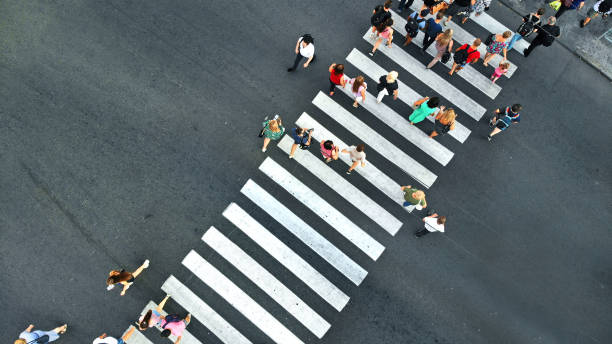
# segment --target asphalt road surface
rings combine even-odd
[[[336,161],[331,167],[404,224],[395,236],[388,234],[273,144],[264,154],[257,134],[264,116],[280,112],[288,129],[304,111],[351,145],[360,139],[311,103],[315,95],[329,86],[327,68],[331,62],[344,62],[351,77],[361,72],[344,59],[354,48],[366,54],[372,47],[364,38],[374,1],[284,1],[15,1],[0,2],[0,207],[0,260],[2,267],[0,342],[11,343],[30,322],[43,330],[68,322],[68,332],[57,343],[89,343],[102,332],[117,336],[130,326],[150,299],[158,303],[165,294],[160,288],[170,274],[178,278],[254,344],[273,342],[266,334],[180,263],[192,248],[229,277],[305,343],[611,343],[612,327],[611,142],[609,124],[611,87],[609,81],[559,45],[538,48],[527,60],[515,50],[507,55],[519,68],[511,78],[500,78],[501,93],[493,100],[460,78],[444,78],[487,109],[487,114],[496,108],[518,102],[523,103],[522,122],[487,142],[488,125],[461,113],[458,120],[472,131],[463,144],[448,135],[436,139],[455,154],[444,167],[363,108],[353,109],[349,98],[337,91],[334,100],[439,177],[427,193],[429,205],[448,217],[447,231],[416,239],[412,233],[422,225],[419,214],[409,214],[357,173],[345,176],[346,164]],[[332,325],[320,340],[200,239],[213,225],[281,280]],[[226,220],[221,212],[234,201],[351,297],[339,313]],[[357,287],[239,192],[251,178],[346,253],[369,273]],[[374,262],[258,169],[268,155],[380,242],[386,251]],[[147,257],[152,263],[122,298],[118,290],[106,291],[104,282],[109,269],[135,269]],[[296,38],[305,32],[315,36],[317,62],[289,75]],[[432,96],[435,92],[380,51],[372,60],[385,69],[399,70],[400,80],[420,94]],[[419,185],[379,152],[370,148],[367,160],[398,183]],[[204,344],[222,342],[197,319],[187,329]],[[519,17],[495,3],[487,14],[513,28]],[[410,113],[407,104],[386,98],[384,103],[405,116]],[[470,21],[462,27],[484,39],[488,31]],[[430,61],[413,44],[405,50],[420,62]],[[170,300],[166,310],[184,315],[184,308]],[[153,329],[144,334],[154,343],[165,343]],[[443,77],[448,70],[438,63],[432,71]],[[492,71],[479,64],[474,68],[488,77]],[[370,93],[375,93],[375,80],[367,78]],[[417,127],[428,130],[427,120]]]

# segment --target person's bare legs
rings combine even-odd
[[[483,60],[483,64],[484,66],[488,66],[488,62],[496,55],[494,54],[492,54],[487,52],[485,55],[485,58]]]
[[[190,313],[188,314],[187,315],[184,320],[185,320],[187,326],[190,322],[191,318],[191,314]]]
[[[267,147],[271,140],[270,139],[270,138],[265,137],[267,138],[264,138],[262,149],[262,152],[265,152],[267,148]]]
[[[123,288],[120,294],[122,296],[124,296],[126,292],[133,283],[134,282],[128,283],[130,282],[120,282],[123,284]]]
[[[331,158],[334,160],[338,160],[339,156],[339,151],[337,147],[333,150],[332,149]]]
[[[404,43],[403,42],[403,46],[406,46],[411,43],[412,39],[413,38],[408,35],[406,35],[406,39]]]
[[[436,137],[434,136],[438,136],[438,134],[435,130],[431,132],[429,136],[431,138]]]
[[[170,295],[166,295],[166,297],[159,303],[157,308],[156,309],[158,313],[162,313],[161,312],[165,306],[166,303],[171,296]]]
[[[144,261],[144,262],[137,270],[132,273],[133,277],[135,278],[140,274],[141,274],[143,270],[149,267],[149,263],[150,263],[148,259]]]
[[[129,341],[128,340],[131,336],[135,330],[135,327],[131,326],[130,329],[120,338],[125,342]]]
[[[371,54],[374,54],[382,42],[382,38],[378,38],[374,45],[373,50],[372,48]]]
[[[59,327],[54,328],[52,331],[56,332],[57,334],[61,334],[65,333],[67,328],[67,324],[65,324]]]
[[[289,156],[290,159],[294,157],[295,152],[298,146],[299,145],[294,143],[291,148]]]
[[[359,163],[359,161],[354,161],[350,168],[349,168],[348,172],[352,172],[355,169]]]
[[[496,127],[489,135],[491,137],[497,134],[502,131],[502,130]]]

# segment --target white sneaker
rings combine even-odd
[[[262,152],[266,152],[266,148],[262,148],[261,152],[262,150]]]
[[[295,157],[293,155],[289,155],[289,159],[293,159]]]
[[[147,259],[146,259],[143,264],[144,269],[145,268],[148,268],[150,264],[150,261]]]
[[[113,283],[112,285],[108,285],[106,289],[109,291],[113,289],[115,286]]]

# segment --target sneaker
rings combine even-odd
[[[295,157],[293,155],[289,155],[289,159],[293,159]]]
[[[585,25],[585,20],[583,19],[581,20],[580,21],[580,26],[582,29]]]
[[[349,170],[345,173],[348,175],[350,175],[352,171]]]
[[[262,150],[262,152],[266,152],[267,149],[266,148],[262,148],[261,152]]]
[[[150,264],[150,261],[147,259],[146,259],[143,264],[144,269],[145,268],[148,268]]]
[[[377,101],[376,100],[377,104],[379,104],[383,101],[381,100],[376,99],[378,100]]]
[[[369,54],[372,58],[374,56],[374,52],[369,52]]]
[[[288,67],[287,72],[292,72],[296,69],[293,68],[289,68]]]
[[[487,138],[489,142],[492,141],[492,136],[488,135],[487,134]]]
[[[109,291],[113,289],[115,286],[113,283],[112,285],[108,285],[106,289]]]

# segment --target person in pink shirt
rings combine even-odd
[[[168,337],[172,334],[177,338],[174,344],[179,344],[182,338],[183,332],[189,323],[191,318],[191,314],[187,314],[187,315],[184,319],[180,319],[176,314],[172,314],[166,316],[162,321],[161,325],[162,331],[160,334],[161,337]]]
[[[494,71],[493,75],[492,73],[490,80],[491,79],[494,84],[502,75],[503,75],[507,73],[510,65],[508,62],[503,62],[499,64],[499,65]]]

